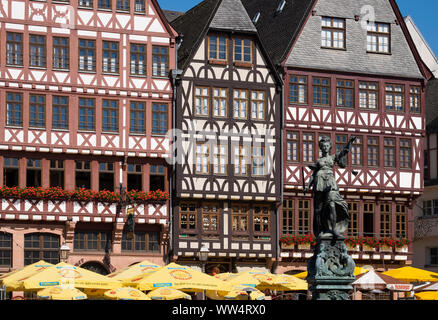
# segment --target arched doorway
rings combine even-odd
[[[103,275],[108,275],[109,273],[105,266],[98,262],[86,262],[80,267],[97,273]]]

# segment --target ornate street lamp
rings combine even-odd
[[[69,255],[70,251],[70,247],[64,242],[60,248],[59,250],[60,256],[61,261],[63,262],[67,262]]]

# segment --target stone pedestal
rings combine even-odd
[[[354,261],[348,254],[348,249],[344,242],[345,238],[341,238],[333,239],[332,235],[318,237],[313,256],[308,263],[308,274],[307,281],[309,285],[309,290],[311,291],[313,300],[350,300],[349,293],[353,288],[351,284],[355,279],[354,273],[355,265]]]

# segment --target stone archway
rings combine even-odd
[[[110,273],[106,267],[101,263],[100,262],[90,261],[91,262],[87,262],[81,265],[81,268],[89,270],[97,273],[103,275],[107,275]]]

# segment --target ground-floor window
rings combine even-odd
[[[8,233],[4,232],[0,232],[0,267],[8,267],[6,268],[12,267],[12,235]]]
[[[122,252],[160,252],[159,239],[159,232],[150,231],[146,232],[136,231],[133,238],[130,241],[127,237],[127,233],[123,232],[122,237]]]
[[[46,233],[31,233],[24,236],[24,265],[28,265],[43,260],[49,263],[55,264],[59,263],[59,258],[60,238],[58,235]]]

